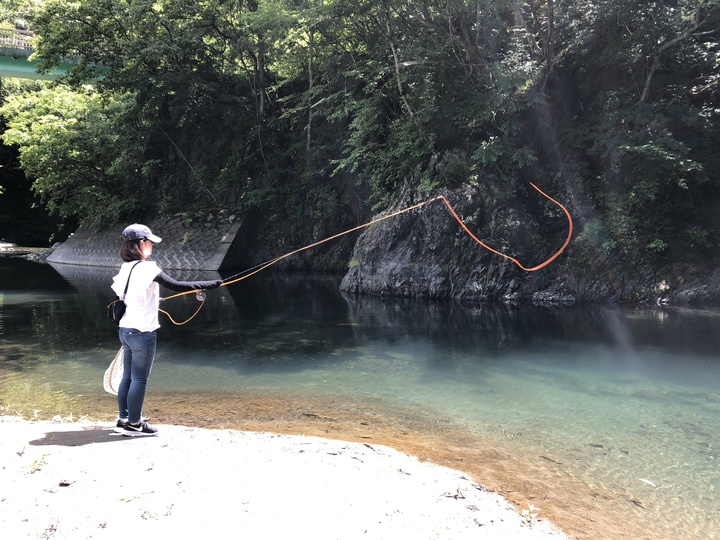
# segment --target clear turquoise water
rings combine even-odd
[[[476,307],[408,300],[346,297],[337,291],[338,278],[266,275],[209,293],[207,305],[190,324],[178,328],[164,321],[150,391],[169,393],[231,393],[247,390],[352,396],[410,410],[422,409],[469,432],[504,441],[551,460],[584,483],[626,496],[643,507],[633,518],[661,523],[669,538],[720,538],[720,341],[717,330],[720,312],[660,308]],[[98,381],[118,346],[114,330],[102,315],[110,294],[108,284],[113,271],[40,265],[16,260],[0,260],[0,406],[39,410],[48,402],[43,396],[54,396],[55,402],[103,392]],[[193,313],[197,301],[188,297],[167,302],[165,306],[178,321]],[[173,274],[190,280],[202,276]]]

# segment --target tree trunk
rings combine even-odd
[[[677,43],[690,37],[712,33],[712,31],[704,32],[698,32],[699,28],[705,23],[717,7],[717,5],[713,6],[703,18],[701,15],[701,8],[699,2],[695,9],[693,26],[687,29],[676,37],[665,42],[658,47],[653,56],[653,59],[649,69],[639,103],[643,103],[648,100],[651,83],[655,73],[659,67],[661,58],[665,51]]]
[[[546,38],[544,46],[544,53],[548,68],[548,72],[552,72],[555,64],[554,51],[554,0],[547,0],[546,13],[547,11],[547,27]]]
[[[258,34],[258,39],[257,70],[256,72],[258,100],[258,121],[260,121],[264,118],[266,101],[265,90],[265,85],[264,70],[265,66],[264,51],[264,38],[262,34]]]
[[[308,95],[311,95],[314,83],[314,67],[313,63],[314,55],[314,35],[312,31],[309,31],[308,36]],[[312,104],[311,101],[308,105],[308,111],[306,149],[307,154],[309,154],[311,148],[312,130],[312,123],[313,117]]]
[[[390,21],[390,15],[387,3],[383,1],[384,12],[385,16],[385,25],[387,38],[391,51],[394,63],[394,68],[396,83],[401,99],[408,113],[413,120],[414,118],[414,112],[412,107],[403,88],[400,73],[400,63],[393,39]]]

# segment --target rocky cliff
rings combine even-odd
[[[482,247],[464,231],[441,201],[436,201],[375,225],[358,238],[350,263],[350,268],[342,281],[341,290],[351,294],[425,298],[444,298],[473,303],[491,301],[548,303],[613,302],[633,304],[686,305],[720,304],[720,272],[711,260],[702,265],[670,264],[655,268],[637,261],[614,259],[598,248],[574,257],[575,236],[563,254],[547,266],[535,272],[524,271],[513,262]],[[441,194],[446,197],[468,228],[484,243],[518,260],[527,268],[538,265],[554,254],[566,239],[568,223],[562,209],[529,188],[520,187],[512,198],[503,193],[498,183],[489,178],[475,184],[466,183],[432,192],[407,186],[398,194],[385,214],[393,213]],[[556,186],[540,187],[566,206],[574,218],[576,237],[584,224],[570,192]]]

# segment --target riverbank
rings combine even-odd
[[[223,538],[254,538],[309,537],[320,539],[469,538],[535,540],[560,540],[567,537],[545,520],[520,515],[504,498],[488,491],[460,471],[425,462],[382,445],[344,442],[316,437],[161,425],[158,437],[130,439],[115,433],[111,422],[68,422],[28,421],[6,416],[0,418],[0,527],[7,538],[120,538],[131,529],[133,538],[182,537],[194,533]]]
[[[0,257],[20,257],[27,258],[30,260],[34,260],[45,252],[50,252],[50,248],[30,247],[19,246],[9,243],[0,243]]]
[[[540,449],[526,440],[513,438],[510,433],[472,432],[435,415],[427,415],[417,408],[388,407],[386,402],[365,398],[359,400],[341,396],[313,396],[285,391],[282,395],[247,390],[236,396],[214,392],[206,394],[157,391],[147,398],[145,410],[153,425],[161,426],[162,436],[152,440],[165,440],[168,426],[189,426],[213,433],[235,432],[272,434],[353,443],[374,448],[386,447],[424,463],[437,464],[457,471],[512,504],[516,515],[533,507],[541,519],[553,523],[569,537],[578,540],[661,540],[681,537],[696,540],[714,539],[712,519],[698,519],[691,514],[699,508],[688,502],[682,515],[671,512],[661,512],[654,494],[661,491],[633,477],[631,486],[619,487],[609,478],[588,482],[577,470],[597,467],[588,454],[598,454],[606,459],[614,452],[610,447],[588,446],[586,450],[576,447],[561,455],[548,449]],[[28,442],[58,437],[49,421],[54,415],[48,411],[63,411],[64,425],[84,424],[111,427],[114,398],[108,394],[86,394],[79,400],[64,396],[61,400],[43,401],[39,395],[26,399],[14,399],[11,407],[0,406],[0,413],[15,418],[37,418],[27,424],[45,426],[51,433],[46,436],[43,430],[24,442],[27,448],[35,448],[34,459],[19,461],[13,457],[18,450],[15,443],[0,456],[11,456],[4,463],[21,463],[24,471],[48,452]],[[126,456],[142,468],[168,458],[163,454],[138,455],[111,452],[107,444],[87,444],[82,446],[96,449],[89,458],[103,460],[113,476],[120,476],[118,456]],[[222,463],[234,465],[236,458],[204,444],[189,458],[192,467],[202,469],[209,460],[213,468]],[[5,425],[0,421],[0,450],[7,438]],[[167,447],[180,454],[189,450],[181,445]],[[36,409],[20,406],[31,401]],[[0,491],[6,481],[0,474]],[[0,500],[9,500],[8,495],[0,493]],[[229,476],[227,481],[231,486],[235,480]],[[177,464],[180,470],[188,465]],[[283,482],[272,477],[271,482]]]

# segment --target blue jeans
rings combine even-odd
[[[155,331],[149,332],[143,332],[133,329],[120,327],[119,336],[124,352],[124,373],[118,389],[118,399],[119,417],[126,418],[133,424],[141,420],[143,405],[148,381],[154,360],[157,342],[157,335]]]

